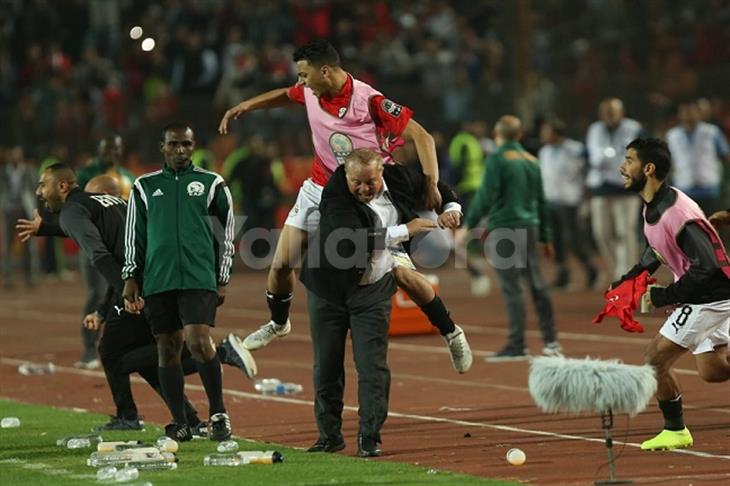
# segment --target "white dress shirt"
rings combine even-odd
[[[381,193],[366,204],[376,215],[375,228],[387,228],[385,239],[385,248],[381,250],[374,250],[370,259],[366,270],[360,281],[360,285],[367,285],[375,283],[386,275],[395,265],[390,249],[404,251],[400,244],[410,238],[406,224],[398,224],[399,217],[397,209],[393,203],[384,179]],[[444,212],[453,211],[462,211],[459,203],[453,202],[444,205]]]

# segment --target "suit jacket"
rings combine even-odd
[[[329,302],[344,305],[356,289],[366,269],[373,251],[384,248],[387,229],[374,227],[378,217],[367,205],[359,201],[349,192],[345,176],[344,166],[340,166],[334,173],[323,191],[319,208],[321,217],[318,229],[310,239],[308,249],[299,278],[307,289]],[[398,212],[398,223],[405,223],[417,217],[417,211],[425,209],[426,179],[418,166],[395,165],[385,165],[383,175],[392,201]],[[457,201],[457,196],[449,186],[439,181],[438,188],[442,198],[442,205]]]

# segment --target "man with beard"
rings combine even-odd
[[[692,446],[693,439],[683,420],[681,390],[672,370],[674,363],[689,350],[694,355],[699,376],[707,382],[723,382],[730,379],[730,366],[727,359],[728,334],[730,325],[730,262],[718,234],[697,204],[681,191],[667,184],[666,179],[671,167],[670,154],[666,142],[656,139],[636,139],[628,144],[624,160],[619,169],[626,189],[638,193],[644,201],[644,232],[648,245],[639,263],[611,287],[637,276],[645,270],[653,274],[663,263],[674,273],[674,282],[666,287],[651,286],[642,298],[642,303],[654,307],[675,306],[673,311],[647,349],[646,361],[655,368],[658,385],[656,396],[665,421],[664,428],[657,436],[642,443],[641,448],[645,450],[667,450]]]
[[[86,186],[100,193],[83,192],[79,187],[74,171],[66,165],[58,163],[47,168],[41,174],[36,193],[47,209],[58,215],[58,221],[43,221],[37,211],[32,220],[19,219],[16,226],[21,241],[26,242],[30,237],[40,235],[69,236],[78,244],[94,269],[104,277],[102,291],[108,289],[103,309],[95,308],[84,320],[85,326],[98,332],[103,320],[104,330],[98,346],[101,361],[117,411],[109,422],[95,428],[99,430],[141,430],[144,426],[138,415],[130,384],[130,374],[137,371],[158,393],[162,394],[157,372],[156,344],[147,322],[142,316],[125,312],[122,297],[121,267],[124,256],[124,234],[127,205],[124,200],[112,194],[119,189],[114,180],[105,175],[95,176]],[[255,374],[255,362],[236,337],[231,335],[217,350],[221,362],[238,367],[250,378]],[[188,400],[183,398],[187,423],[195,435],[202,435],[207,423],[200,421]],[[188,374],[198,371],[190,358],[190,353],[186,351],[183,367]]]

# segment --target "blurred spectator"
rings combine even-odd
[[[14,228],[17,219],[32,219],[33,212],[36,208],[35,190],[37,179],[35,168],[26,162],[22,148],[17,146],[6,151],[0,146],[0,219],[2,223],[2,246],[1,250],[3,282],[6,289],[11,289],[14,285],[15,266],[21,263],[26,285],[30,286],[34,283],[34,279],[37,269],[38,257],[37,246],[32,244],[26,245],[20,245],[18,249],[21,254],[20,263],[15,255],[15,246],[12,242],[17,241]]]
[[[541,129],[541,139],[544,145],[539,151],[539,158],[545,196],[548,206],[549,216],[553,232],[553,240],[557,270],[552,286],[561,289],[567,288],[570,281],[570,273],[567,261],[568,252],[572,252],[582,265],[586,274],[586,287],[591,288],[596,284],[597,272],[590,259],[590,252],[578,211],[584,196],[584,187],[585,149],[582,143],[566,137],[564,122],[555,118],[543,123]]]
[[[666,137],[673,160],[673,169],[672,176],[673,184],[697,202],[706,214],[710,215],[723,208],[719,200],[721,193],[723,178],[723,163],[730,165],[730,151],[727,140],[719,128],[715,125],[702,121],[700,108],[696,102],[688,102],[680,105],[678,109],[678,125],[669,130]]]
[[[616,98],[609,98],[602,101],[599,106],[599,119],[590,126],[586,137],[589,163],[587,178],[587,185],[590,191],[590,207],[593,235],[599,251],[611,276],[612,281],[619,279],[639,257],[638,226],[641,199],[636,195],[623,189],[623,179],[618,170],[623,160],[626,145],[640,135],[642,128],[641,124],[635,120],[624,117],[624,110],[622,101]]]

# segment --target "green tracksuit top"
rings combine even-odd
[[[122,273],[123,279],[135,277],[138,282],[142,279],[142,295],[147,296],[173,290],[201,289],[215,291],[218,285],[227,285],[231,271],[233,256],[234,220],[231,195],[222,177],[216,173],[190,165],[177,172],[165,166],[160,170],[142,175],[134,181],[132,192],[129,199],[125,233],[125,265]]]
[[[487,217],[487,230],[493,230],[499,228],[539,227],[539,241],[550,242],[551,238],[540,169],[538,160],[527,152],[518,142],[508,142],[499,147],[497,152],[487,159],[483,181],[469,207],[465,220],[465,227],[474,228],[482,218]]]

